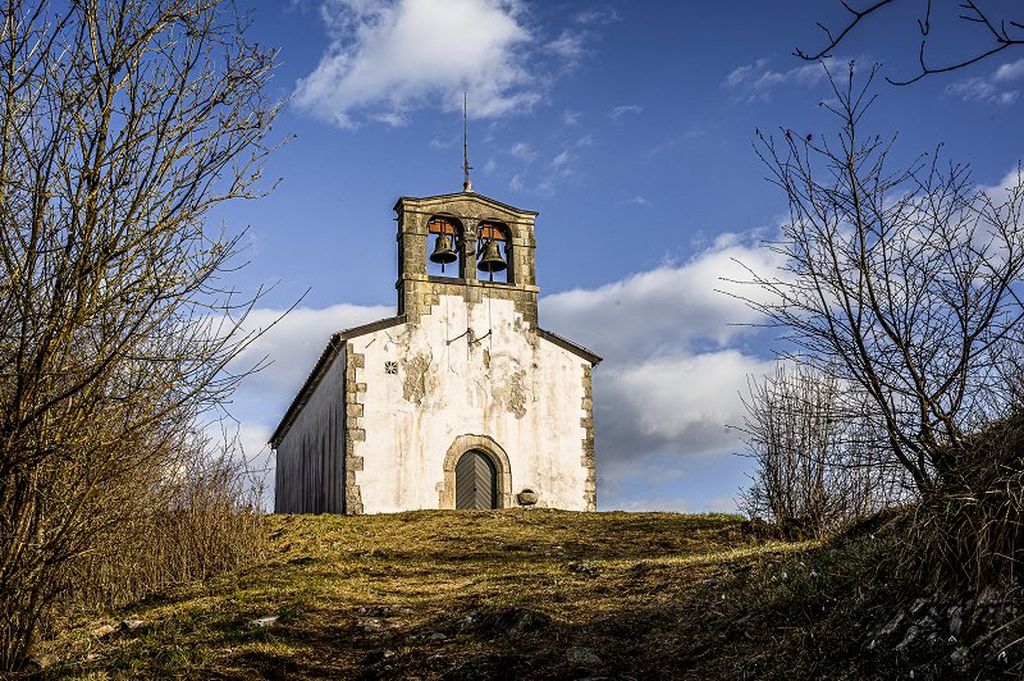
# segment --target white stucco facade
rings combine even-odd
[[[363,470],[355,473],[365,513],[445,507],[445,457],[459,436],[485,436],[507,454],[512,495],[529,488],[537,493],[537,505],[585,511],[588,468],[583,459],[584,425],[584,376],[587,364],[577,355],[531,333],[508,299],[466,303],[462,297],[441,295],[439,305],[416,325],[404,324],[349,340],[348,348],[363,356],[363,367],[356,370],[356,379],[367,386],[361,396],[365,440],[355,442],[352,454],[362,457]],[[385,373],[388,361],[398,362],[398,374]]]

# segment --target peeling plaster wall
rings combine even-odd
[[[443,497],[445,455],[456,438],[463,435],[489,436],[508,454],[512,496],[527,487],[539,493],[538,506],[577,510],[593,510],[592,453],[587,464],[588,418],[589,364],[576,355],[537,336],[510,300],[488,298],[468,303],[463,296],[439,295],[436,304],[417,321],[359,336],[348,342],[349,351],[365,358],[354,378],[364,386],[360,423],[365,439],[349,439],[349,456],[361,457],[363,467],[353,473],[365,513],[438,508]],[[385,362],[398,361],[399,374],[386,374]]]

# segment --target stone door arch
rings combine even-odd
[[[447,450],[443,468],[443,481],[439,486],[439,509],[456,509],[456,468],[463,455],[471,451],[487,458],[494,469],[494,508],[508,508],[512,506],[512,488],[511,471],[508,457],[504,449],[488,436],[467,434],[458,436]]]

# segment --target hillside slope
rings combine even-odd
[[[270,555],[253,567],[207,584],[184,588],[101,621],[88,621],[42,649],[45,678],[388,679],[675,678],[906,678],[910,669],[927,679],[938,673],[936,649],[908,646],[916,620],[899,613],[920,596],[905,585],[865,588],[865,579],[895,547],[867,530],[861,537],[826,545],[757,540],[741,517],[714,515],[584,513],[535,510],[490,512],[419,512],[385,516],[270,516]],[[941,636],[928,634],[928,645],[956,649]],[[896,614],[896,624],[879,633]]]
[[[685,604],[714,599],[715,586],[740,562],[796,550],[795,544],[758,543],[742,532],[743,521],[735,516],[613,513],[589,514],[533,510],[497,512],[421,512],[384,516],[271,516],[268,520],[272,540],[269,558],[244,572],[168,595],[103,621],[89,623],[44,652],[55,660],[45,671],[46,676],[126,678],[173,676],[200,678],[507,678],[606,675],[664,668],[657,659],[665,638],[676,636],[681,620],[691,617]],[[137,629],[103,633],[122,618],[144,622]],[[251,620],[277,616],[277,620],[260,627]]]

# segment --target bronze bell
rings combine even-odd
[[[454,262],[459,258],[451,243],[451,238],[446,234],[442,233],[437,236],[434,249],[429,258],[432,262],[444,265]]]
[[[501,255],[497,242],[493,240],[488,240],[483,247],[482,255],[478,264],[479,269],[486,272],[499,272],[507,268],[507,264]]]

